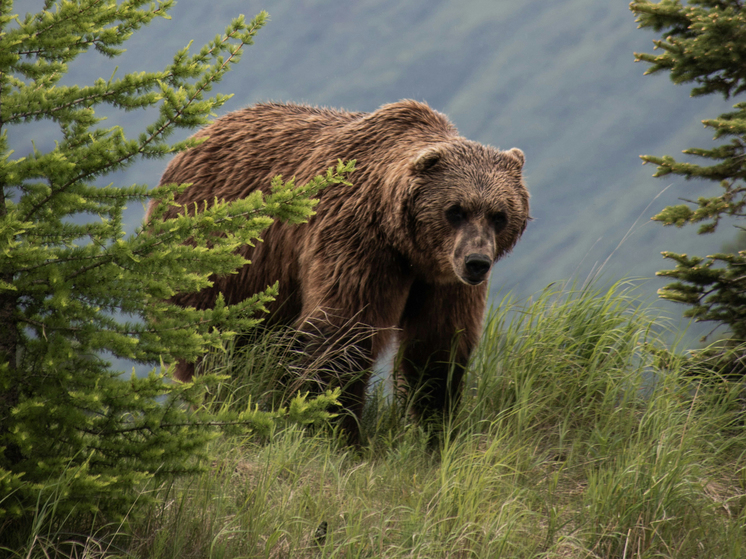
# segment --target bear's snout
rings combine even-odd
[[[484,281],[489,273],[492,265],[492,261],[487,255],[476,253],[471,253],[465,259],[464,267],[465,273],[464,278],[469,284],[476,285]]]

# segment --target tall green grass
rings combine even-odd
[[[689,372],[686,355],[669,352],[667,324],[624,283],[604,290],[555,285],[525,303],[506,298],[486,318],[484,339],[470,369],[461,408],[435,451],[428,445],[428,434],[410,420],[405,407],[383,384],[374,389],[362,424],[369,444],[360,451],[344,447],[330,430],[305,431],[297,427],[282,428],[261,439],[226,437],[214,442],[205,473],[160,488],[161,504],[146,517],[119,528],[115,547],[96,538],[87,557],[218,558],[369,558],[388,557],[449,558],[542,557],[657,558],[746,557],[746,475],[742,388],[736,384],[703,382]],[[289,350],[284,335],[245,346],[214,366],[229,367],[235,375],[215,396],[221,404],[247,399],[270,406],[278,400],[266,397],[266,389],[288,370],[282,365]],[[49,550],[30,547],[17,556],[51,556]]]

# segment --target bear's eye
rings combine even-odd
[[[505,212],[500,211],[496,213],[491,216],[491,220],[497,232],[499,232],[504,229],[507,225],[508,221],[507,216]]]
[[[462,207],[458,205],[454,205],[449,208],[445,211],[445,216],[447,220],[450,224],[455,226],[460,224],[466,220],[466,214]]]

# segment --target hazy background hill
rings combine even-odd
[[[350,2],[323,0],[180,0],[171,13],[172,21],[157,20],[126,43],[127,54],[113,61],[91,55],[73,66],[68,82],[87,83],[98,77],[108,78],[117,64],[119,72],[160,69],[192,38],[197,49],[221,31],[231,18],[243,12],[248,18],[265,8],[272,18],[239,65],[216,90],[236,93],[222,113],[259,101],[294,101],[366,112],[403,97],[423,100],[449,116],[465,137],[503,148],[520,147],[527,155],[525,175],[532,198],[533,221],[512,255],[498,264],[492,280],[492,292],[512,290],[525,297],[550,283],[574,276],[584,279],[605,261],[604,278],[653,277],[656,270],[670,266],[659,256],[662,249],[709,255],[736,234],[730,227],[714,236],[698,237],[693,230],[669,230],[648,219],[681,197],[697,197],[700,186],[677,179],[651,179],[654,168],[640,166],[639,154],[676,155],[688,147],[709,145],[712,136],[700,123],[727,110],[730,104],[714,98],[689,99],[689,88],[673,86],[666,74],[643,77],[646,66],[634,63],[633,51],[651,51],[654,33],[638,30],[626,0],[525,0],[521,2],[498,2],[491,0],[364,0]],[[156,184],[166,161],[140,162],[114,181]],[[11,141],[19,152],[28,151],[32,139],[50,142],[54,135],[34,128],[11,131]],[[114,117],[132,135],[140,131],[152,116],[143,112]],[[128,223],[131,230],[143,219],[143,207],[129,208]],[[17,12],[38,11],[42,1],[16,2]],[[643,286],[652,293],[665,283],[653,278]],[[632,234],[615,250],[630,229]]]

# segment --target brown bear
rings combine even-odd
[[[192,183],[176,201],[181,204],[244,197],[258,189],[266,192],[274,175],[294,176],[300,185],[342,160],[356,160],[356,169],[350,178],[353,185],[335,184],[323,190],[314,216],[305,225],[291,226],[276,222],[264,232],[263,241],[242,251],[252,263],[233,275],[215,278],[211,289],[174,298],[181,305],[209,309],[220,291],[233,304],[279,281],[280,295],[271,307],[270,322],[291,325],[309,334],[307,354],[322,351],[325,344],[353,344],[354,352],[332,352],[324,381],[343,386],[341,405],[349,412],[342,422],[352,441],[356,440],[371,365],[395,335],[400,345],[400,383],[413,397],[413,413],[422,419],[440,419],[458,402],[464,368],[479,338],[488,289],[487,280],[493,263],[512,250],[529,220],[529,196],[522,179],[523,153],[517,148],[503,151],[462,138],[448,119],[421,102],[405,100],[383,106],[372,113],[357,113],[293,104],[260,104],[227,114],[195,135],[209,138],[202,144],[176,156],[166,169],[160,183]],[[187,381],[194,374],[192,364],[178,363],[176,377]],[[165,217],[176,215],[175,206]],[[361,327],[371,334],[360,336]]]

